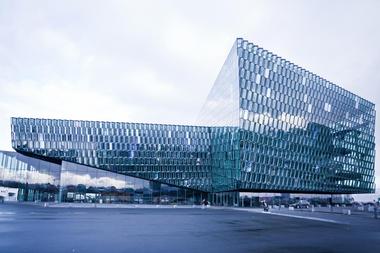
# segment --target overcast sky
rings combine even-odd
[[[0,8],[0,150],[11,150],[10,139],[10,116],[159,123],[194,124],[198,113],[236,37],[243,37],[375,103],[380,105],[380,14],[380,1],[205,1],[97,1],[13,1],[1,0]],[[379,144],[380,127],[377,123],[377,148]],[[380,186],[380,169],[378,169],[377,185]],[[377,165],[380,165],[380,155],[377,151]]]

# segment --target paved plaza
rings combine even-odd
[[[76,252],[217,252],[367,252],[380,252],[380,221],[368,216],[319,213],[311,213],[295,211],[277,210],[272,213],[263,213],[257,209],[210,208],[202,209],[198,207],[174,208],[170,207],[166,208],[90,208],[67,207],[61,208],[44,207],[39,205],[0,203],[0,252],[36,252],[40,253],[63,252],[71,253]]]

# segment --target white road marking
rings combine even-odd
[[[264,213],[273,215],[289,217],[296,218],[311,220],[326,222],[340,224],[345,224],[345,223],[330,219],[321,218],[315,217],[302,216],[298,215],[286,214],[278,213],[266,212],[262,212]]]
[[[265,212],[261,209],[256,209],[238,208],[232,208],[230,209],[236,210],[252,212],[261,213],[265,214],[281,216],[295,218],[311,220],[319,221],[324,222],[339,224],[349,224],[347,223],[338,221],[330,219],[321,218],[315,217],[305,216],[289,214],[282,213],[266,212]]]
[[[13,215],[16,213],[12,212],[0,212],[0,215]]]

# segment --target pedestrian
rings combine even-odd
[[[374,206],[374,218],[377,219],[377,214],[378,204],[375,200],[374,203],[375,201]]]

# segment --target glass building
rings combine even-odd
[[[237,39],[230,52],[199,115],[197,126],[170,125],[112,122],[21,118],[11,118],[12,146],[19,153],[60,166],[60,192],[64,192],[68,184],[64,175],[71,172],[71,180],[80,182],[84,177],[94,179],[95,187],[102,187],[98,175],[106,172],[109,177],[124,182],[120,192],[130,189],[146,189],[140,185],[148,185],[147,189],[174,187],[177,192],[185,190],[196,196],[207,193],[212,200],[216,193],[230,192],[232,197],[237,192],[278,192],[342,194],[374,192],[375,126],[375,105],[364,99],[243,39]],[[93,184],[86,181],[82,183],[87,191]],[[134,199],[123,195],[122,199]],[[110,186],[105,183],[104,188]],[[154,199],[152,192],[150,199]]]
[[[224,141],[216,138],[219,143],[224,142],[225,146],[212,148],[212,161],[224,153],[233,155],[212,166],[216,187],[223,190],[319,193],[362,193],[374,191],[375,132],[375,105],[368,101],[282,58],[243,39],[237,39],[230,52],[199,115],[199,124],[216,127],[229,127],[234,136]],[[215,150],[223,148],[222,153],[215,154]],[[227,176],[231,174],[232,180]]]
[[[0,195],[9,201],[17,201],[70,202],[101,203],[151,204],[200,204],[203,198],[207,198],[207,193],[184,188],[170,186],[165,184],[128,176],[87,166],[64,161],[60,164],[58,164],[30,157],[14,152],[0,151]]]

